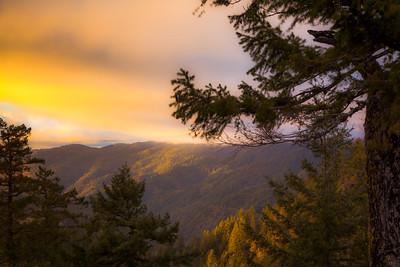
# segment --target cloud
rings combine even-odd
[[[26,122],[27,118],[17,114],[28,114],[40,118],[47,118],[60,123],[56,124],[47,123],[37,123],[41,120],[29,118],[29,122],[33,122],[32,126],[35,131],[41,131],[45,137],[46,133],[50,141],[57,137],[51,134],[51,128],[64,129],[65,135],[61,131],[57,131],[62,138],[66,138],[66,143],[75,142],[94,143],[98,141],[84,139],[84,133],[94,137],[93,132],[85,132],[80,129],[90,129],[103,132],[102,136],[95,137],[99,140],[115,139],[128,141],[132,139],[137,140],[177,141],[188,142],[193,141],[187,135],[187,130],[177,121],[171,117],[172,110],[168,106],[170,99],[170,93],[168,82],[162,83],[137,77],[132,79],[100,69],[85,66],[69,61],[55,61],[51,58],[34,56],[29,54],[21,54],[13,55],[3,55],[0,64],[0,102],[19,108],[14,110],[8,107],[8,113],[14,113],[20,123]],[[124,133],[123,139],[116,133]],[[63,68],[56,68],[57,64],[61,64]],[[159,90],[159,88],[166,88],[166,90]],[[59,124],[66,124],[64,128]],[[80,135],[73,134],[80,131]],[[78,137],[71,140],[71,136]],[[1,110],[6,108],[2,106]]]
[[[104,143],[108,136],[112,136],[117,139],[107,141],[108,144],[112,143],[141,141],[141,139],[132,135],[121,132],[114,132],[109,130],[89,128],[82,127],[66,121],[57,120],[28,112],[22,108],[6,103],[0,103],[0,116],[6,120],[9,124],[19,124],[23,123],[32,129],[32,139],[31,143],[34,147],[39,148],[82,142],[94,145]]]
[[[160,132],[155,131],[149,134],[134,130],[120,131],[109,128],[89,127],[65,120],[54,119],[8,103],[0,102],[0,117],[4,118],[9,124],[19,124],[23,123],[32,129],[31,145],[36,148],[44,148],[69,144],[82,143],[91,146],[98,147],[116,143],[129,143],[142,141],[154,140],[176,142],[191,142],[195,141],[188,137],[181,139],[182,132],[178,135],[175,129],[171,129],[160,127],[164,131]],[[162,133],[162,137],[158,134],[156,133]],[[180,138],[174,138],[174,136]]]
[[[39,147],[74,142],[99,145],[116,141],[153,140],[157,141],[190,142],[196,141],[188,136],[187,128],[171,117],[172,111],[169,106],[172,89],[170,81],[181,66],[196,74],[198,84],[205,84],[209,82],[226,84],[233,89],[243,79],[247,79],[245,72],[252,65],[248,55],[242,52],[232,26],[228,22],[227,15],[237,11],[210,7],[201,19],[191,14],[199,4],[200,0],[149,0],[143,1],[121,0],[116,1],[102,0],[34,0],[18,0],[8,1],[0,0],[0,112],[6,113],[17,122],[28,122],[33,128],[33,141]]]
[[[234,85],[243,77],[249,61],[238,45],[235,35],[224,13],[213,9],[200,19],[192,15],[192,11],[199,5],[199,0],[150,0],[146,1],[70,0],[49,1],[41,0],[32,1],[16,0],[12,1],[0,1],[0,90],[1,112],[5,112],[17,122],[28,122],[34,129],[33,141],[39,146],[54,144],[77,142],[99,144],[117,141],[146,140],[193,142],[184,126],[170,116],[172,112],[169,106],[172,89],[170,82],[180,67],[187,67],[200,76],[199,82],[218,81]]]
[[[21,50],[78,60],[82,64],[92,64],[112,70],[124,72],[129,75],[133,73],[163,79],[169,78],[181,65],[190,66],[200,60],[193,55],[197,54],[213,60],[202,61],[197,67],[203,73],[212,78],[216,76],[229,81],[231,77],[244,76],[243,69],[237,66],[249,64],[249,59],[237,44],[236,36],[226,17],[227,13],[210,9],[206,16],[200,19],[192,15],[191,11],[200,4],[198,0],[179,0],[165,1],[161,0],[131,1],[124,0],[111,2],[103,0],[93,1],[86,0],[76,1],[65,0],[55,1],[16,1],[3,2],[3,9],[0,15],[0,50]],[[215,66],[225,66],[216,70]],[[20,14],[29,14],[24,17]]]

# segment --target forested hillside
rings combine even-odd
[[[248,208],[252,206],[259,211],[268,202],[272,200],[272,194],[266,177],[280,180],[285,172],[289,170],[296,172],[300,171],[302,159],[312,159],[311,153],[304,148],[287,144],[256,148],[246,148],[212,145],[179,145],[150,142],[128,144],[118,144],[100,148],[94,148],[81,145],[70,145],[56,148],[39,150],[35,151],[35,156],[45,159],[47,166],[54,170],[61,179],[61,183],[68,188],[75,187],[81,196],[87,196],[102,188],[103,183],[108,183],[112,175],[125,161],[131,169],[135,179],[145,181],[146,187],[144,199],[150,210],[159,213],[168,212],[174,221],[180,221],[180,233],[187,238],[198,236],[202,230],[212,228],[222,219],[234,214],[241,208]]]

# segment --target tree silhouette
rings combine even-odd
[[[32,202],[32,200],[35,190],[35,182],[29,174],[31,164],[42,162],[32,157],[32,151],[28,144],[28,139],[31,129],[22,124],[18,126],[8,124],[0,118],[0,264],[7,266],[15,266],[23,261],[23,256],[26,251],[23,251],[24,244],[23,241],[29,226],[30,211],[29,206]]]
[[[207,85],[204,89],[196,87],[193,75],[182,69],[171,83],[175,86],[172,107],[176,108],[172,116],[189,125],[193,134],[207,139],[221,139],[225,142],[252,146],[286,142],[304,142],[322,137],[361,111],[365,111],[365,139],[367,155],[367,170],[369,182],[370,227],[371,239],[370,253],[372,266],[400,266],[400,165],[400,62],[398,54],[400,50],[400,4],[397,0],[367,1],[308,0],[304,1],[272,0],[251,0],[241,14],[231,16],[230,20],[235,28],[241,45],[254,61],[254,66],[247,72],[254,79],[253,83],[242,82],[238,87],[240,96],[232,95],[226,86]],[[202,0],[202,7],[208,2],[226,6],[245,2],[240,0]],[[304,36],[297,36],[293,30],[296,26],[309,28],[308,32],[314,41],[309,40]],[[232,126],[235,131],[226,137],[226,128]],[[322,30],[315,30],[317,24]]]
[[[178,224],[171,224],[168,214],[162,217],[153,215],[152,213],[148,212],[146,206],[142,203],[142,199],[144,191],[144,183],[133,180],[129,168],[125,163],[120,169],[112,178],[110,185],[104,185],[104,192],[99,192],[92,198],[91,203],[93,210],[92,234],[93,240],[90,251],[93,261],[94,266],[157,266],[168,266],[167,263],[162,264],[158,262],[158,259],[153,259],[149,253],[152,247],[157,244],[173,244],[177,237]]]

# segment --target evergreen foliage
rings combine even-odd
[[[367,105],[367,95],[372,96],[371,90],[380,90],[377,85],[385,87],[383,94],[394,104],[389,122],[395,128],[400,117],[398,110],[394,110],[399,101],[398,78],[400,61],[398,57],[400,32],[397,27],[400,23],[400,4],[394,0],[378,1],[315,1],[253,0],[245,5],[244,12],[229,17],[235,29],[243,50],[250,55],[255,65],[247,72],[255,81],[251,84],[243,82],[237,87],[241,94],[237,96],[231,94],[227,87],[209,85],[199,89],[194,82],[195,77],[185,70],[180,70],[176,79],[171,82],[175,86],[172,105],[175,109],[173,116],[185,124],[190,122],[192,134],[209,139],[218,138],[230,123],[237,129],[236,139],[227,140],[253,145],[258,145],[288,141],[303,141],[322,136],[334,129]],[[202,7],[208,2],[218,5],[234,5],[244,1],[222,0],[203,0]],[[309,37],[314,37],[314,42],[310,42],[305,35],[300,36],[293,30],[297,27],[309,27]],[[289,123],[296,125],[300,128],[293,132],[282,131],[281,127]],[[317,25],[327,30],[321,31],[311,30]]]
[[[344,162],[349,161],[354,161],[353,157],[358,157],[357,151],[352,150],[350,156],[344,155],[345,151],[328,148],[322,158],[321,165],[316,169],[305,161],[304,168],[306,175],[305,179],[293,174],[287,175],[285,184],[272,183],[276,198],[276,206],[267,205],[263,213],[262,223],[263,227],[258,244],[265,249],[269,259],[269,264],[275,264],[275,266],[355,266],[368,266],[368,240],[367,236],[368,222],[367,216],[368,214],[366,182],[365,176],[348,181],[348,174],[342,173]],[[358,165],[359,170],[363,170],[363,165]]]
[[[144,191],[144,183],[133,179],[129,168],[126,163],[112,178],[109,184],[91,198],[92,216],[87,224],[82,215],[73,211],[82,207],[85,202],[74,189],[66,191],[52,171],[40,165],[33,170],[30,166],[41,161],[32,157],[32,151],[28,144],[30,129],[22,125],[18,126],[10,125],[1,120],[0,166],[1,226],[0,259],[3,266],[205,266],[213,267],[222,266],[242,267],[261,266],[367,266],[367,221],[365,155],[362,143],[358,141],[351,143],[345,141],[346,133],[340,131],[331,138],[322,138],[309,144],[322,159],[317,168],[306,162],[303,175],[288,174],[284,184],[272,183],[275,194],[276,204],[266,206],[260,219],[253,209],[241,210],[235,215],[220,222],[213,231],[205,231],[201,242],[194,248],[177,242],[178,224],[171,223],[168,214],[163,216],[151,214],[142,202]],[[197,248],[200,258],[193,260]]]
[[[268,204],[260,217],[255,215],[253,211],[241,211],[236,215],[220,222],[213,231],[205,231],[200,246],[202,259],[197,266],[264,266],[281,267],[300,266],[315,267],[340,266],[369,266],[368,257],[368,213],[365,166],[365,152],[362,142],[358,141],[350,144],[342,141],[341,137],[322,139],[322,144],[314,144],[314,148],[321,157],[321,161],[315,168],[308,162],[304,162],[304,172],[300,175],[288,174],[284,183],[271,182],[275,194],[276,204]]]
[[[30,223],[30,206],[32,203],[35,191],[35,181],[28,174],[31,165],[39,161],[32,157],[32,151],[28,144],[28,139],[31,130],[24,125],[14,126],[16,125],[8,125],[5,121],[0,118],[0,264],[7,266],[14,266],[20,263],[24,260],[23,256],[28,253],[24,248],[24,239],[29,229]]]
[[[83,218],[83,214],[72,212],[73,208],[81,208],[84,203],[84,199],[77,196],[77,193],[75,189],[68,191],[59,183],[59,178],[54,176],[54,172],[40,165],[35,175],[35,185],[36,183],[35,193],[32,200],[34,204],[32,208],[31,221],[31,230],[28,236],[29,240],[27,249],[29,249],[32,256],[29,260],[30,264],[36,263],[40,266],[73,266],[71,260],[73,259],[76,247],[79,246],[80,239],[79,235],[83,232],[82,226]]]
[[[113,177],[109,186],[104,185],[104,192],[97,193],[91,200],[93,215],[88,223],[85,216],[76,211],[86,207],[86,201],[78,195],[75,189],[67,190],[61,185],[58,177],[54,176],[54,172],[41,165],[30,166],[44,161],[33,158],[28,142],[30,131],[25,125],[9,125],[0,118],[0,265],[9,267],[20,266],[67,266],[187,266],[194,256],[193,250],[182,245],[173,245],[177,238],[178,224],[170,222],[169,215],[157,216],[150,213],[142,202],[144,183],[132,180],[129,168],[125,165]]]
[[[74,190],[65,192],[63,187],[59,183],[58,178],[54,177],[52,171],[39,166],[36,175],[32,175],[32,164],[44,163],[43,161],[32,157],[32,151],[28,144],[28,140],[31,129],[23,125],[8,125],[4,120],[0,119],[0,266],[70,266],[69,255],[72,251],[72,245],[74,233],[73,228],[77,225],[76,221],[80,216],[70,211],[70,206],[74,204],[81,205],[82,199],[77,198],[77,194]]]
[[[245,210],[241,209],[237,214],[219,222],[217,226],[211,231],[204,231],[202,239],[199,244],[199,248],[202,260],[194,265],[211,267],[228,266],[232,266],[244,267],[255,266],[258,259],[254,252],[255,242],[250,233],[249,229],[253,232],[258,232],[258,227],[256,221],[255,213],[254,209]]]
[[[156,216],[147,211],[146,206],[142,203],[142,199],[144,191],[144,183],[135,181],[132,177],[129,167],[125,164],[120,169],[112,178],[110,185],[104,185],[104,192],[99,192],[91,199],[91,203],[93,210],[93,216],[91,234],[93,241],[89,250],[90,256],[93,266],[158,266],[168,266],[169,262],[160,262],[160,258],[152,258],[150,254],[152,248],[158,244],[173,244],[177,237],[178,224],[171,224],[168,214],[161,216]]]
[[[244,12],[230,17],[243,50],[249,54],[255,65],[247,71],[254,81],[250,83],[242,82],[238,87],[240,92],[238,96],[231,94],[227,87],[221,85],[215,86],[210,84],[201,89],[195,85],[195,77],[185,70],[180,70],[172,83],[174,90],[172,106],[175,110],[173,116],[185,124],[190,124],[190,130],[196,136],[252,146],[286,142],[304,142],[322,137],[346,122],[357,113],[365,111],[365,138],[367,157],[368,188],[370,212],[370,251],[371,265],[377,267],[400,266],[400,152],[400,56],[400,3],[396,0],[367,1],[307,0],[298,1],[278,0],[202,0],[202,7],[208,2],[224,6],[245,3]],[[308,36],[297,33],[295,28],[308,28]],[[222,134],[229,125],[236,130],[233,135],[228,131],[228,137]]]

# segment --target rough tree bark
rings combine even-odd
[[[393,114],[396,103],[396,97],[395,89],[371,89],[368,94],[366,118],[365,123],[365,138],[367,153],[367,168],[369,187],[370,227],[370,266],[375,267],[400,267],[400,135],[399,130],[393,128],[393,124],[399,123]]]

